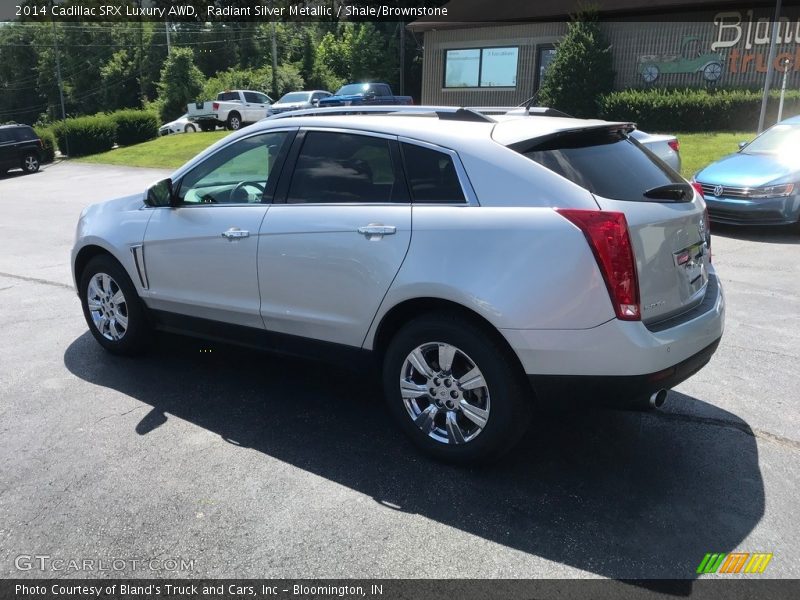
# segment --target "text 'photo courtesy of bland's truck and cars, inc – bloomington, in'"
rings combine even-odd
[[[436,0],[386,2],[1,0],[0,5],[0,517],[0,597],[19,598],[793,598],[798,596],[800,415],[795,378],[800,336],[800,4],[765,0],[544,2]]]

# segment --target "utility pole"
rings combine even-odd
[[[782,120],[782,116],[784,104],[784,99],[786,87],[787,73],[788,75],[789,67],[791,61],[789,58],[785,58],[781,63],[783,67],[783,72],[781,89],[779,105],[778,110],[777,122],[780,122]]]
[[[165,22],[166,41],[168,56],[171,52],[171,46],[170,33],[169,22]]]
[[[60,52],[58,44],[55,21],[53,18],[53,8],[54,4],[51,0],[50,5],[50,11],[53,36],[53,43],[56,66],[56,75],[60,101],[62,120],[66,120],[65,101],[64,103],[63,86],[60,62]],[[69,145],[68,136],[65,136],[66,154],[69,155]]]
[[[279,95],[277,87],[277,46],[275,22],[271,19],[270,23],[271,25],[271,44],[272,66],[272,83],[273,93],[277,99]],[[270,6],[272,6],[272,2],[270,2]]]
[[[400,22],[400,33],[399,50],[400,54],[399,91],[399,95],[405,95],[405,88],[404,90],[405,80],[405,26],[404,22]]]
[[[774,69],[773,63],[775,58],[776,50],[776,38],[778,37],[781,5],[781,0],[776,0],[776,5],[767,63],[767,71],[764,84],[760,114],[759,118],[758,131],[759,135],[763,131],[766,114],[767,105],[770,87]]]

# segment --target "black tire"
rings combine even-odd
[[[24,156],[21,162],[21,167],[24,172],[30,174],[34,173],[38,171],[40,167],[40,160],[38,155],[34,152],[27,152]]]
[[[390,342],[383,360],[383,383],[385,396],[391,413],[402,429],[423,452],[439,460],[457,464],[484,463],[496,460],[517,444],[527,429],[532,411],[533,395],[516,358],[501,341],[498,334],[456,313],[436,312],[420,316],[404,326]],[[478,368],[483,375],[490,400],[488,417],[483,428],[474,438],[463,443],[444,442],[433,438],[416,424],[402,397],[400,384],[407,358],[415,349],[436,342],[451,345],[455,347]],[[427,394],[413,402],[431,406],[434,398]],[[439,419],[444,422],[452,411],[440,411]],[[456,377],[457,365],[454,359],[450,377]],[[470,427],[472,421],[464,421],[465,415],[457,417]],[[437,425],[435,432],[446,429],[446,425]]]
[[[193,133],[197,131],[196,127],[192,124],[190,123],[185,126],[185,128],[184,132],[187,133]]]
[[[199,125],[202,131],[205,132],[211,132],[215,130],[217,126],[213,123],[204,122],[200,122]]]
[[[100,345],[111,353],[130,356],[140,354],[148,345],[152,336],[152,327],[145,308],[124,268],[110,255],[98,255],[90,260],[80,275],[79,286],[79,294],[84,316],[91,332]],[[124,311],[121,304],[117,305],[118,310],[127,317],[127,327],[119,339],[110,339],[99,330],[89,306],[89,284],[98,273],[110,276],[112,285],[110,287],[112,292],[121,291],[124,297]],[[119,325],[116,325],[114,332],[118,333]],[[108,304],[102,310],[107,310]],[[98,315],[99,311],[94,312]]]
[[[226,126],[228,130],[234,131],[238,130],[242,127],[242,123],[240,114],[235,111],[229,112],[228,118],[226,122]]]

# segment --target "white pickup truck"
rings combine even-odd
[[[213,131],[218,124],[230,130],[239,130],[244,124],[256,122],[273,114],[271,105],[274,101],[267,95],[261,92],[246,90],[227,90],[218,94],[216,100],[211,101],[191,103],[187,105],[187,112],[189,120],[197,122],[202,131]]]

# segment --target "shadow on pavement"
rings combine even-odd
[[[711,227],[712,235],[712,251],[713,249],[713,237],[718,236],[747,241],[782,244],[800,244],[800,225],[772,226],[743,226],[727,225],[716,223],[712,223]]]
[[[702,405],[703,414],[719,423],[669,419],[656,413],[605,411],[540,415],[524,442],[505,462],[491,467],[464,469],[439,464],[422,457],[391,423],[375,379],[321,365],[174,336],[161,336],[151,354],[138,359],[124,359],[105,353],[87,332],[68,346],[64,358],[67,369],[90,383],[119,391],[153,407],[135,428],[145,436],[173,415],[215,433],[231,443],[256,450],[367,495],[392,509],[418,514],[491,541],[605,577],[623,579],[680,578],[660,591],[681,595],[690,593],[696,568],[706,552],[726,552],[737,546],[758,523],[764,511],[764,493],[755,440],[748,425],[733,414],[682,395],[682,406]],[[463,576],[469,577],[469,562],[463,562]]]

